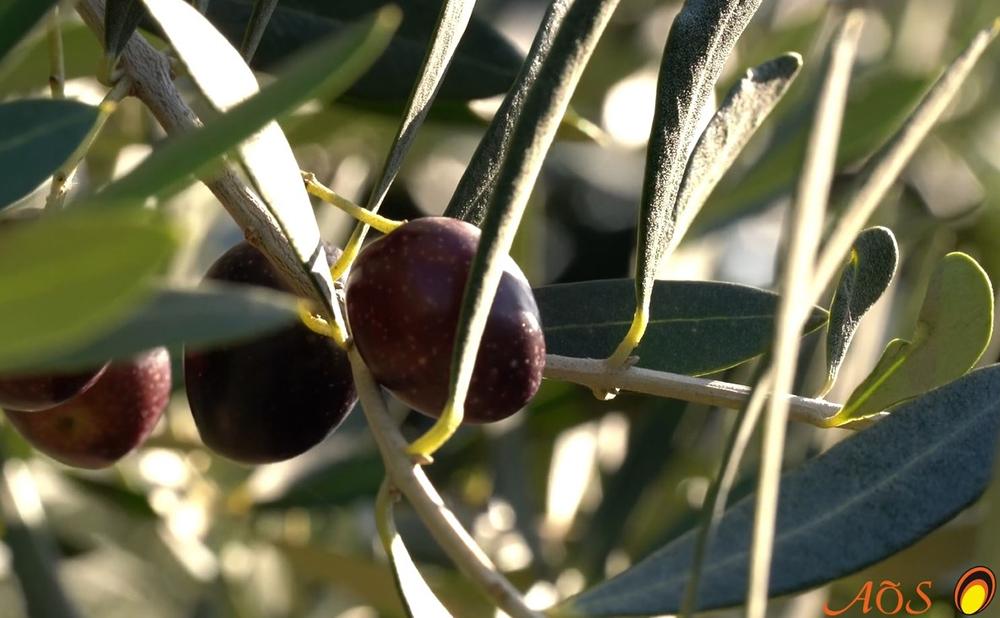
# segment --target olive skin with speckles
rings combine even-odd
[[[106,368],[105,365],[95,369],[71,373],[31,374],[0,377],[0,408],[29,412],[41,411],[54,407],[79,395],[94,385]]]
[[[201,439],[208,448],[229,459],[246,464],[273,463],[300,455],[319,443],[341,423],[356,403],[357,397],[347,355],[330,339],[312,332],[304,324],[299,323],[271,334],[251,341],[208,350],[185,352],[184,367],[188,399]],[[243,241],[226,252],[209,269],[206,278],[230,283],[261,286],[289,292],[289,288],[263,253],[248,243]],[[340,255],[339,249],[327,247],[327,258],[332,262]]]
[[[354,343],[377,381],[414,409],[434,418],[439,416],[447,400],[452,350],[466,281],[479,241],[480,229],[466,222],[444,217],[429,217],[412,220],[367,246],[358,256],[349,275],[346,290],[346,305]],[[465,405],[464,422],[483,423],[501,420],[520,410],[534,395],[540,385],[545,359],[545,345],[537,306],[526,278],[513,260],[506,256],[503,273],[485,329]]]
[[[27,441],[38,450],[67,465],[81,468],[96,469],[110,466],[141,444],[155,427],[168,403],[172,384],[169,354],[165,348],[157,348],[130,360],[110,363],[92,387],[78,396],[58,406],[39,412],[25,412],[5,410],[8,420]]]

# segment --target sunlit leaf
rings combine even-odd
[[[890,342],[874,370],[853,392],[841,411],[830,421],[830,425],[839,425],[875,414],[891,406],[955,379],[972,368],[986,349],[992,334],[994,299],[990,280],[978,263],[966,254],[956,252],[946,255],[931,278],[913,337],[908,341],[897,339]]]
[[[260,93],[235,106],[226,114],[207,122],[203,128],[173,138],[158,148],[130,173],[112,184],[99,194],[98,199],[109,200],[146,197],[151,194],[165,194],[180,189],[192,180],[191,176],[264,126],[273,119],[287,114],[302,103],[316,96],[331,96],[343,90],[381,52],[392,30],[392,20],[383,14],[382,19],[360,24],[337,37],[325,41],[305,53],[273,83],[263,88]]]
[[[693,375],[707,374],[740,364],[767,351],[771,343],[778,296],[761,289],[729,283],[688,281],[657,281],[654,286],[651,308],[651,318],[646,335],[635,353],[640,367]],[[634,308],[634,283],[630,278],[544,286],[534,290],[541,315],[548,353],[575,357],[606,358],[629,328]],[[807,333],[826,323],[826,311],[816,307],[806,325]]]
[[[85,341],[95,333],[116,323],[150,291],[150,278],[160,272],[175,247],[176,239],[166,223],[153,213],[130,210],[118,210],[51,216],[38,221],[23,223],[4,233],[0,245],[0,353],[0,368],[20,367],[39,361]]]
[[[975,372],[899,407],[892,416],[840,443],[781,479],[770,593],[775,596],[809,588],[848,575],[904,549],[954,517],[982,494],[989,482],[1000,430],[1000,366],[994,365]],[[696,533],[691,530],[619,575],[575,597],[559,608],[571,616],[604,616],[668,614],[677,613],[683,597]],[[747,588],[748,564],[756,496],[750,496],[734,504],[723,517],[705,563],[698,603],[700,610],[742,604]]]
[[[70,100],[26,99],[0,103],[0,210],[27,195],[53,174],[70,156],[78,147],[98,117],[98,108]]]
[[[844,269],[831,304],[829,324],[826,343],[827,378],[824,393],[832,387],[862,317],[882,296],[892,280],[898,261],[898,249],[894,235],[888,228],[874,227],[863,231],[856,240],[847,264]]]
[[[674,242],[679,242],[719,181],[736,160],[743,149],[774,108],[782,99],[801,68],[802,59],[798,54],[789,53],[764,63],[747,71],[746,75],[733,86],[695,145],[680,185],[677,201],[678,219]]]
[[[631,341],[622,341],[629,348],[641,339],[641,326],[649,306],[655,275],[662,258],[674,247],[674,235],[679,214],[677,198],[702,111],[731,51],[762,0],[688,0],[674,20],[665,47],[658,77],[655,110],[647,151],[638,227],[635,327],[629,333]],[[629,351],[623,347],[615,351],[617,357]]]

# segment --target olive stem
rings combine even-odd
[[[606,360],[567,357],[558,355],[547,355],[544,376],[549,379],[572,382],[592,388],[611,391],[618,389],[738,410],[750,396],[752,387],[721,381],[635,367],[609,370]],[[816,399],[789,394],[790,419],[825,428],[830,427],[829,421],[842,409],[839,405],[822,399]],[[844,425],[841,428],[858,429],[883,415]]]
[[[60,10],[57,3],[50,14],[47,35],[50,66],[49,83],[53,99],[65,99],[65,69],[64,50],[60,19]]]
[[[72,180],[80,164],[90,150],[107,121],[116,109],[120,101],[129,93],[132,83],[130,79],[122,77],[105,96],[98,108],[98,114],[93,125],[71,156],[53,173],[51,188],[46,200],[46,210],[53,211],[62,208]]]
[[[308,193],[337,208],[351,216],[358,221],[366,224],[384,234],[388,234],[406,222],[389,219],[360,206],[338,194],[318,181],[312,172],[302,172],[302,177]]]
[[[300,299],[296,308],[300,320],[308,329],[317,334],[330,338],[342,349],[346,350],[348,346],[348,338],[345,332],[334,322],[328,321],[320,315],[315,312],[311,301],[304,299]]]
[[[371,374],[355,348],[348,350],[357,391],[370,429],[382,456],[386,471],[394,486],[405,496],[435,540],[461,571],[504,611],[513,618],[541,618],[542,614],[529,608],[520,593],[496,568],[487,556],[448,508],[421,468],[406,453],[407,443],[387,411],[383,397]]]

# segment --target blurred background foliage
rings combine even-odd
[[[235,616],[254,618],[403,616],[376,538],[372,512],[383,469],[360,414],[354,414],[333,436],[304,456],[282,464],[248,469],[213,456],[199,442],[176,369],[176,391],[166,418],[145,447],[105,473],[80,473],[34,453],[5,424],[0,427],[8,474],[32,477],[58,550],[67,591],[87,615],[105,618]],[[489,555],[539,607],[620,570],[693,525],[734,416],[731,412],[627,394],[600,403],[583,387],[547,382],[527,410],[498,425],[461,430],[427,472]],[[632,0],[621,4],[572,102],[578,118],[566,124],[540,178],[513,253],[533,284],[629,276],[632,267],[636,217],[659,58],[679,2]],[[995,282],[1000,279],[1000,56],[993,49],[978,66],[955,107],[922,148],[873,222],[892,228],[900,242],[901,267],[894,285],[863,323],[830,399],[841,402],[870,370],[888,339],[911,332],[931,269],[947,251],[962,250],[977,258]],[[718,86],[720,96],[747,68],[788,50],[801,51],[806,63],[794,87],[715,192],[683,245],[660,273],[663,278],[719,279],[766,287],[772,284],[782,220],[802,157],[822,55],[831,29],[823,0],[767,0],[746,32]],[[871,2],[845,120],[835,192],[896,127],[943,65],[998,11],[994,0]],[[347,98],[302,109],[284,124],[302,167],[350,199],[363,202],[397,125],[400,101]],[[817,616],[825,599],[849,601],[863,580],[942,581],[941,595],[972,560],[1000,566],[1000,489],[995,482],[985,499],[910,549],[843,581],[772,605],[774,616]],[[391,218],[412,218],[442,212],[496,101],[457,102],[444,96],[436,105],[382,211]],[[197,184],[168,204],[186,233],[171,276],[195,283],[210,263],[241,235],[205,187]],[[129,99],[112,118],[84,165],[80,186],[101,184],[131,168],[164,136],[140,103]],[[456,616],[491,616],[489,604],[458,575],[404,503],[396,509],[399,528],[431,584]],[[96,103],[104,91],[92,77],[99,58],[99,42],[70,12],[64,12],[69,96]],[[479,0],[477,14],[524,52],[546,6],[542,0]],[[0,97],[47,96],[47,54],[40,32],[24,49],[23,62],[0,73]],[[844,431],[791,426],[785,464],[793,466],[842,438]],[[0,543],[0,616],[18,618],[25,613],[11,550]],[[798,391],[808,395],[822,383],[821,333],[806,340]],[[320,204],[316,211],[326,240],[344,242],[352,221]],[[757,458],[750,452],[734,498],[751,491]],[[410,414],[403,429],[412,438],[428,426],[426,419]],[[727,380],[746,383],[753,368],[744,365],[726,373]],[[26,209],[44,203],[44,187],[22,203]],[[981,362],[997,361],[996,343]]]

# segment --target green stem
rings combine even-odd
[[[50,16],[47,36],[49,52],[50,68],[49,84],[53,99],[65,99],[65,68],[64,53],[58,4],[55,6]]]
[[[312,195],[352,216],[356,220],[365,224],[384,234],[389,234],[405,222],[389,219],[358,205],[338,194],[318,181],[313,173],[307,172],[302,172],[302,177],[308,192]]]
[[[117,82],[104,98],[99,107],[99,112],[93,126],[67,161],[53,174],[50,192],[46,200],[46,210],[55,211],[62,208],[72,179],[81,162],[86,156],[93,145],[105,124],[117,107],[118,103],[127,95],[132,85],[130,80],[123,78]]]

